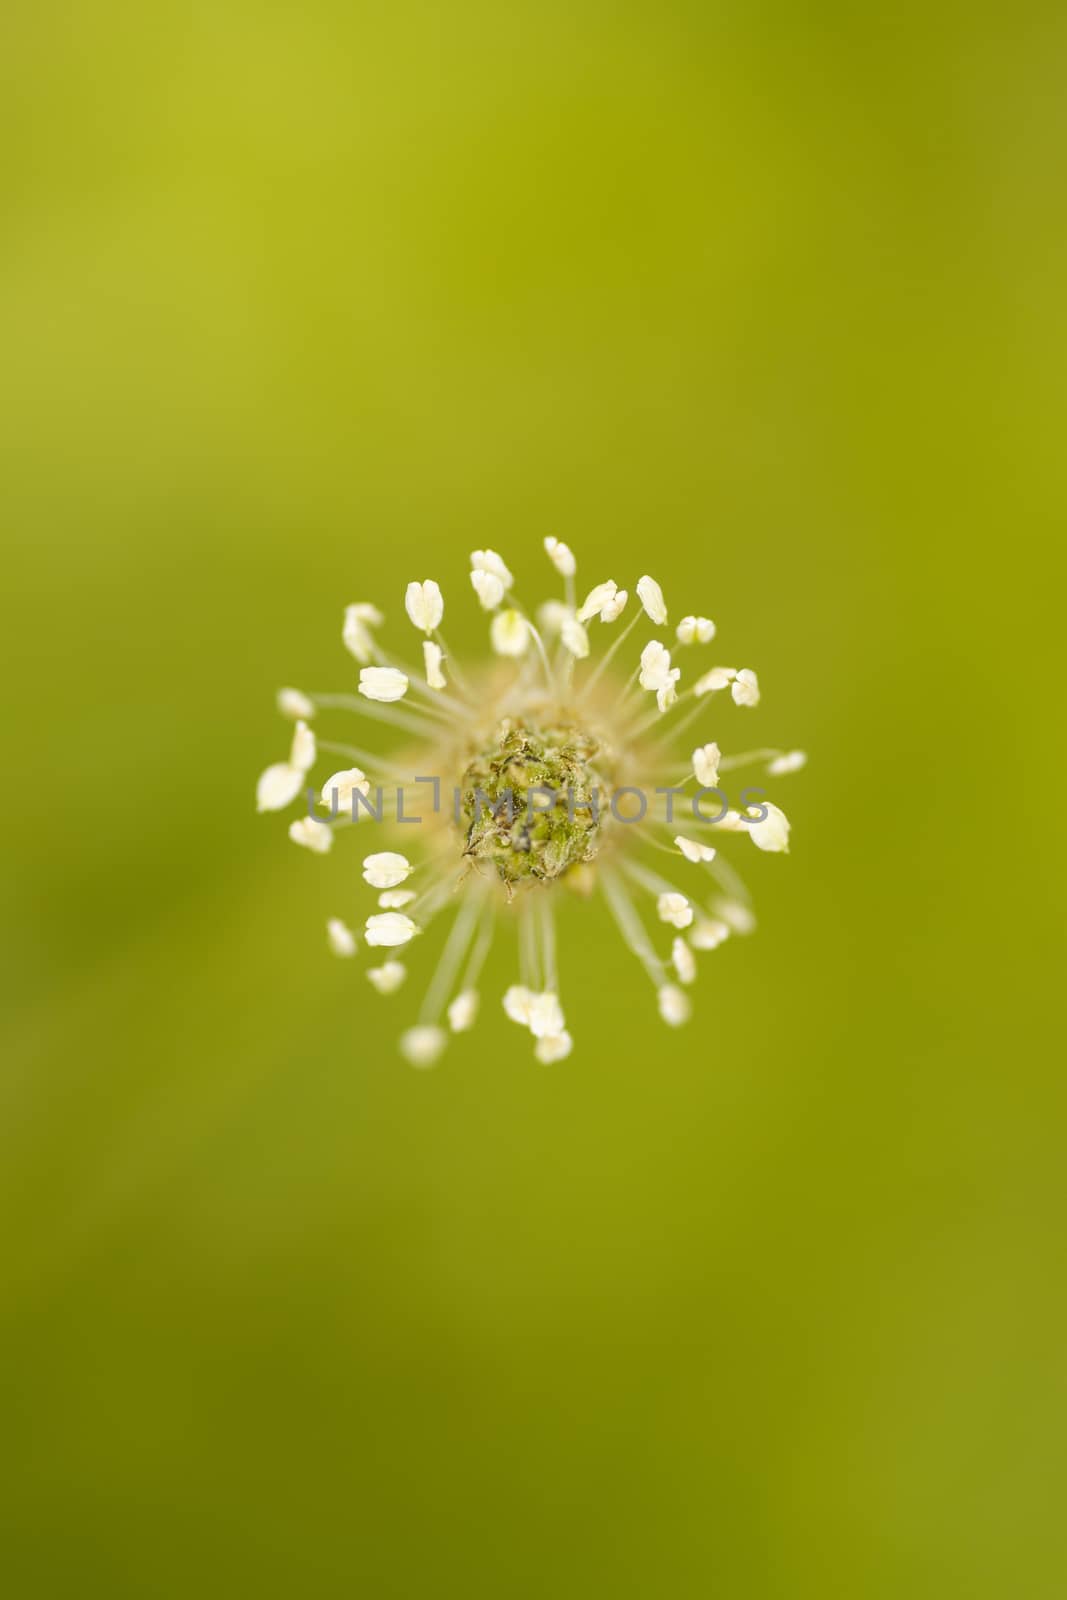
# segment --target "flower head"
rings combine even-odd
[[[684,679],[663,637],[626,647],[642,616],[664,629],[669,616],[660,584],[645,573],[634,584],[641,608],[608,635],[589,625],[618,621],[629,593],[607,578],[575,603],[576,558],[568,545],[550,536],[543,545],[565,593],[529,610],[509,597],[515,581],[503,558],[492,549],[472,552],[470,578],[476,601],[490,615],[488,660],[476,669],[455,660],[441,635],[445,599],[435,579],[410,581],[402,593],[406,617],[422,637],[423,676],[378,643],[383,614],[367,602],[347,607],[342,637],[360,667],[357,694],[311,696],[290,687],[278,692],[278,711],[294,723],[287,759],[266,768],[257,784],[257,808],[269,814],[306,798],[307,812],[289,820],[290,839],[313,854],[348,848],[347,832],[359,818],[364,903],[327,922],[327,944],[334,955],[352,961],[368,946],[387,955],[364,969],[371,988],[393,996],[407,983],[407,966],[395,957],[438,919],[451,923],[421,1003],[400,1038],[400,1051],[414,1067],[432,1067],[451,1040],[471,1030],[486,1013],[478,984],[494,934],[514,927],[519,958],[514,980],[500,997],[504,1014],[522,1030],[538,1063],[563,1062],[575,1047],[563,1005],[570,964],[559,957],[556,935],[579,929],[598,890],[617,929],[651,983],[660,1017],[671,1028],[688,1021],[701,964],[727,939],[752,932],[755,920],[737,872],[724,858],[738,833],[767,855],[788,852],[791,824],[777,804],[746,805],[744,793],[714,814],[697,803],[736,769],[753,764],[772,778],[800,770],[804,752],[767,749],[723,756],[733,703],[750,710],[761,702],[755,671],[718,666]],[[401,744],[384,755],[310,730],[336,710],[392,727]],[[678,658],[715,637],[714,623],[694,612],[677,624]],[[397,848],[368,848],[368,827],[394,826]],[[308,786],[321,749],[348,763]],[[395,815],[382,811],[383,786],[395,775]],[[708,727],[719,707],[726,708],[722,729]],[[316,803],[330,810],[329,822],[312,813]],[[699,724],[683,745],[680,727]]]

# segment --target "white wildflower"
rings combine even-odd
[[[637,594],[646,613],[656,626],[664,626],[669,618],[661,587],[654,579],[646,575],[637,582]]]
[[[376,889],[392,889],[406,880],[413,870],[410,863],[402,854],[388,851],[368,855],[363,862],[363,876],[365,881]]]
[[[525,610],[509,597],[514,577],[497,551],[472,551],[470,578],[477,602],[489,616],[489,645],[480,665],[446,661],[440,633],[445,601],[436,579],[406,583],[404,611],[420,637],[422,667],[391,665],[376,641],[382,614],[366,602],[345,609],[343,643],[359,663],[359,695],[278,690],[278,710],[295,724],[288,758],[268,768],[257,781],[258,809],[271,812],[316,794],[334,815],[371,809],[381,822],[384,794],[360,767],[351,766],[309,786],[318,728],[337,712],[394,724],[405,743],[382,758],[363,753],[365,736],[323,729],[321,749],[343,751],[397,783],[395,821],[429,823],[391,836],[412,850],[383,849],[354,857],[371,891],[372,912],[355,931],[339,916],[326,921],[327,948],[348,961],[364,942],[380,955],[366,977],[376,991],[390,995],[406,981],[405,950],[434,916],[451,920],[437,964],[418,996],[418,1022],[401,1036],[400,1050],[415,1066],[432,1066],[451,1037],[474,1026],[481,1010],[477,988],[496,928],[509,937],[517,924],[520,974],[543,989],[515,983],[502,998],[506,1015],[530,1033],[538,1062],[560,1062],[573,1051],[559,988],[557,916],[582,919],[585,901],[601,888],[618,931],[656,992],[660,1016],[671,1027],[688,1020],[699,952],[755,927],[744,884],[726,860],[736,835],[748,831],[759,850],[785,852],[790,823],[776,805],[729,810],[717,819],[691,790],[718,791],[720,768],[759,763],[773,777],[796,771],[806,762],[803,752],[763,749],[725,762],[709,735],[706,696],[729,689],[739,706],[759,704],[759,682],[753,670],[718,666],[687,683],[680,728],[698,725],[688,781],[679,782],[679,742],[632,689],[636,679],[664,714],[679,699],[682,674],[671,657],[680,647],[709,644],[717,632],[710,618],[690,613],[671,629],[661,586],[646,573],[635,586],[640,606],[607,642],[589,623],[619,624],[630,597],[612,578],[597,584],[575,605],[576,558],[568,545],[549,535],[543,549],[563,583],[563,596]],[[731,890],[690,899],[644,863],[651,850],[669,850],[671,805],[648,804],[652,793],[694,798],[694,829],[679,817],[673,847],[693,867],[708,866]],[[291,839],[315,853],[350,847],[346,829],[303,814],[288,824]],[[651,634],[632,676],[621,647],[647,615]],[[636,818],[627,797],[644,797],[642,829],[618,826]],[[575,954],[590,940],[588,928],[567,931]],[[617,1006],[608,1005],[601,1028],[619,1028]],[[669,955],[649,933],[666,923]],[[688,881],[707,892],[709,880],[690,873]],[[638,905],[630,886],[643,886],[647,904]],[[423,784],[434,785],[431,809]]]
[[[405,607],[408,616],[414,626],[427,635],[433,633],[440,625],[443,617],[444,603],[439,585],[433,580],[408,582],[405,597]]]
[[[405,674],[397,669],[388,667],[365,667],[360,671],[359,693],[369,700],[388,703],[401,699],[407,692],[409,681]]]

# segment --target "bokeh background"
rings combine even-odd
[[[334,4],[165,3],[16,7],[3,22],[0,456],[5,724],[0,1338],[3,1567],[11,1596],[345,1595],[871,1597],[1063,1596],[1063,854],[1058,781],[1062,710],[1065,20],[1054,5]],[[760,670],[764,704],[709,727],[723,745],[803,745],[812,764],[780,788],[795,827],[791,857],[747,859],[762,927],[714,955],[688,1032],[663,1031],[641,974],[596,912],[574,906],[560,933],[575,1056],[539,1069],[495,1010],[430,1073],[412,1072],[393,1051],[411,996],[375,1002],[359,972],[325,954],[324,917],[357,909],[355,854],[313,859],[252,808],[255,775],[285,751],[274,688],[353,685],[338,633],[344,603],[373,597],[397,618],[407,579],[434,574],[455,597],[447,631],[473,645],[482,626],[466,596],[466,552],[486,543],[505,552],[528,594],[546,577],[544,534],[571,541],[589,580],[654,571],[674,608],[716,618],[722,657]],[[485,987],[512,977],[501,950]]]

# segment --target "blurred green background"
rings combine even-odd
[[[11,1596],[342,1595],[1061,1598],[1067,1583],[1063,1530],[1063,851],[1058,810],[1064,513],[1065,13],[1055,6],[248,5],[21,6],[3,22],[0,459],[5,733],[0,1335],[3,1565]],[[599,913],[575,905],[560,931],[575,1056],[553,1069],[507,1060],[515,1037],[495,1005],[432,1073],[413,1073],[392,1050],[413,996],[375,1002],[359,972],[324,951],[324,917],[357,910],[353,853],[313,859],[252,808],[255,775],[285,752],[275,687],[352,687],[338,632],[344,603],[372,597],[398,618],[405,581],[433,574],[455,599],[447,631],[475,639],[464,568],[470,548],[500,548],[532,594],[547,532],[573,543],[589,581],[654,572],[673,606],[718,620],[716,657],[759,668],[764,704],[708,728],[724,744],[805,746],[811,767],[779,788],[795,827],[790,858],[744,856],[762,927],[711,957],[688,1032],[662,1030],[646,983]],[[498,950],[486,989],[512,977]]]

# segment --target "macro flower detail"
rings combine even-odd
[[[370,988],[385,997],[404,989],[398,1050],[413,1067],[427,1068],[483,1021],[487,1007],[479,986],[494,939],[511,936],[517,959],[494,1004],[523,1034],[540,1064],[563,1063],[582,1040],[567,1013],[580,990],[580,946],[598,936],[605,914],[650,981],[661,1022],[676,1028],[688,1022],[705,961],[722,945],[755,929],[748,891],[731,861],[733,836],[746,834],[765,856],[789,852],[790,820],[759,788],[723,789],[745,767],[773,779],[799,771],[808,759],[803,751],[766,748],[734,754],[726,737],[735,709],[760,706],[760,684],[753,669],[699,665],[699,651],[717,636],[714,623],[693,611],[666,638],[630,639],[639,624],[667,627],[668,611],[660,583],[645,573],[633,585],[640,604],[615,628],[630,595],[609,578],[576,595],[577,560],[569,545],[549,536],[543,546],[560,589],[530,607],[501,555],[488,549],[471,552],[467,606],[488,636],[480,665],[456,658],[441,634],[446,596],[435,579],[397,586],[407,624],[421,634],[422,674],[386,643],[386,616],[370,603],[346,607],[342,642],[359,667],[356,688],[318,695],[287,687],[277,693],[277,710],[294,725],[288,759],[267,768],[257,782],[256,809],[270,814],[300,802],[304,812],[288,821],[289,838],[313,854],[349,850],[348,831],[360,829],[349,900],[326,925],[328,949],[338,958],[363,961],[366,948],[385,956],[363,968]],[[408,992],[437,923],[449,924],[417,1003],[408,1011]],[[323,726],[331,716],[368,720],[380,739],[369,742]],[[561,959],[556,938],[572,938],[575,948]],[[308,777],[320,759],[330,776]]]

